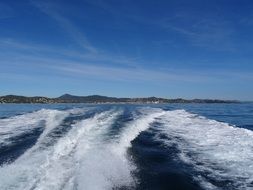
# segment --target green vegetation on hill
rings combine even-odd
[[[98,95],[86,96],[74,96],[69,94],[65,94],[57,98],[39,97],[41,96],[30,97],[20,96],[14,95],[0,96],[0,103],[238,103],[238,101],[224,100],[201,99],[185,100],[187,99],[169,99],[153,97],[141,98],[121,98],[102,96]]]

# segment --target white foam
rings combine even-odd
[[[88,155],[89,155],[89,150],[93,153],[97,153],[92,149],[102,142],[103,137],[108,130],[108,128],[112,125],[114,121],[121,112],[116,112],[108,111],[97,115],[93,118],[81,121],[75,125],[72,131],[68,135],[61,139],[54,148],[53,156],[50,156],[50,161],[44,166],[44,170],[46,173],[37,185],[39,189],[54,189],[69,188],[74,181],[75,177],[77,173],[81,167],[82,159]],[[62,172],[56,176],[52,177],[52,174],[58,171]]]
[[[135,139],[141,132],[149,128],[151,123],[155,120],[156,117],[160,116],[164,113],[159,109],[145,109],[141,110],[142,114],[131,122],[127,123],[123,128],[118,138],[112,140],[106,144],[99,144],[101,145],[89,150],[91,150],[82,160],[80,165],[81,167],[77,174],[77,189],[96,190],[102,190],[112,189],[125,186],[133,189],[136,184],[136,180],[132,174],[132,172],[136,169],[135,165],[131,161],[127,154],[127,150],[131,145],[131,141]]]
[[[146,108],[138,110],[141,112],[141,116],[139,118],[135,118],[134,121],[129,123],[123,130],[118,143],[118,146],[115,147],[115,151],[119,153],[117,154],[125,154],[127,148],[131,146],[131,141],[135,139],[141,132],[147,130],[150,126],[151,123],[155,121],[156,118],[161,116],[166,113],[166,112],[160,109],[152,108]]]
[[[81,115],[85,113],[86,112],[92,108],[90,108],[86,107],[88,108],[85,107],[83,108],[75,108],[68,110],[67,110],[70,114],[75,115]]]
[[[88,109],[89,108],[75,108],[71,109],[62,111],[58,110],[44,109],[30,113],[25,114],[4,119],[0,119],[0,145],[7,145],[11,143],[12,142],[12,138],[26,133],[32,130],[33,129],[40,127],[46,127],[38,140],[38,141],[42,141],[45,137],[51,130],[59,125],[65,118],[71,114],[74,115],[80,115],[85,113]]]
[[[220,181],[225,180],[232,180],[232,185],[240,189],[252,189],[253,175],[253,131],[232,126],[226,123],[219,122],[189,113],[183,110],[177,110],[175,111],[169,111],[161,117],[164,126],[163,131],[171,138],[165,142],[168,143],[173,143],[177,145],[181,151],[180,158],[184,161],[192,165],[199,171],[207,173],[210,178]],[[205,188],[216,189],[215,185],[207,181]]]
[[[135,139],[141,132],[149,128],[151,123],[158,117],[165,113],[159,109],[150,109],[139,110],[142,114],[138,116],[131,122],[125,124],[117,137],[108,140],[106,136],[115,120],[121,112],[113,110],[100,113],[91,118],[80,121],[72,126],[71,130],[58,140],[56,144],[42,149],[34,148],[30,151],[28,151],[13,163],[9,165],[4,165],[0,170],[0,189],[7,190],[13,189],[18,190],[24,189],[45,190],[52,189],[56,190],[60,189],[69,190],[77,189],[84,190],[102,190],[111,189],[124,186],[134,187],[136,181],[132,175],[132,173],[136,168],[127,155],[127,150],[131,145],[131,141]]]
[[[48,131],[52,129],[58,122],[60,120],[67,116],[67,113],[62,111],[54,110],[43,109],[38,111],[22,115],[0,120],[0,144],[5,145],[11,143],[11,138],[22,134],[28,132],[32,129],[39,127],[42,127],[39,125],[43,123],[41,122],[45,122],[46,130]]]
[[[106,113],[97,114],[95,117],[84,120],[75,124],[71,130],[53,146],[49,147],[46,149],[36,149],[27,152],[10,165],[6,165],[0,168],[0,189],[15,189],[19,190],[24,189],[62,189],[69,182],[71,182],[71,177],[73,177],[75,171],[78,167],[79,157],[82,157],[92,144],[96,142],[96,139],[103,130],[104,126],[109,126],[117,114],[110,112],[104,112]]]

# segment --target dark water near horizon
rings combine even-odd
[[[253,103],[244,103],[242,104],[172,104],[150,105],[98,105],[76,104],[0,104],[0,190],[6,190],[59,190],[100,190],[109,189],[164,190],[249,190],[253,189]]]

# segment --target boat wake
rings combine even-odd
[[[50,189],[59,190],[88,189],[137,189],[140,182],[135,173],[140,172],[131,154],[128,150],[133,146],[132,142],[143,132],[152,129],[156,140],[160,142],[166,147],[174,147],[178,148],[177,159],[193,169],[192,177],[205,189],[253,189],[253,165],[252,161],[253,151],[253,132],[249,130],[235,127],[181,110],[166,111],[158,108],[141,107],[131,110],[131,116],[125,122],[121,121],[125,116],[125,108],[120,106],[100,111],[93,110],[94,114],[89,113],[92,108],[84,109],[77,108],[66,110],[55,110],[43,109],[38,111],[0,120],[0,150],[13,149],[13,143],[22,142],[27,135],[33,134],[34,142],[11,161],[4,161],[0,168],[0,189],[5,190],[46,190]],[[69,128],[63,133],[58,135],[65,127]],[[111,134],[116,131],[115,135]]]
[[[204,117],[189,113],[184,110],[176,110],[174,111],[169,111],[161,117],[159,121],[161,125],[160,131],[167,135],[168,139],[161,139],[168,146],[176,145],[179,151],[179,159],[192,166],[198,173],[194,178],[200,182],[204,189],[217,189],[221,187],[225,189],[253,189],[253,164],[252,160],[253,152],[253,131],[233,126],[228,124],[208,119]]]

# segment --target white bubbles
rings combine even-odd
[[[127,154],[127,150],[131,145],[131,141],[135,139],[141,132],[149,128],[151,123],[155,120],[156,117],[161,115],[163,113],[157,111],[156,109],[152,110],[148,109],[144,111],[143,110],[143,114],[135,118],[132,122],[126,123],[119,135],[118,138],[111,141],[105,144],[101,144],[91,149],[88,155],[84,156],[80,165],[81,167],[77,176],[78,180],[78,189],[92,189],[90,190],[97,189],[112,189],[116,187],[126,187],[133,188],[136,184],[136,180],[132,174],[132,173],[136,168],[134,164],[129,159]]]
[[[38,111],[22,115],[0,120],[0,145],[7,145],[11,143],[11,139],[14,137],[24,134],[36,128],[40,127],[44,127],[46,128],[44,133],[41,138],[43,138],[47,133],[49,131],[54,127],[68,115],[68,113],[63,111],[53,110],[43,109]]]
[[[7,164],[3,165],[0,169],[1,176],[0,177],[0,189],[29,189],[33,187],[32,185],[36,179],[36,175],[40,174],[34,174],[34,169],[40,168],[40,163],[41,165],[42,160],[46,158],[46,154],[38,148],[42,142],[44,142],[46,135],[53,129],[59,125],[62,121],[68,114],[68,113],[62,111],[52,110],[46,110],[44,109],[39,111],[32,113],[19,116],[9,119],[10,121],[8,126],[13,129],[13,135],[17,135],[25,130],[32,130],[32,127],[36,127],[37,122],[43,120],[45,121],[45,128],[43,132],[40,136],[35,145],[15,161],[9,165]],[[29,185],[25,182],[30,180]],[[29,125],[32,123],[34,125]],[[22,130],[19,129],[22,128]]]
[[[127,122],[121,122],[123,111],[117,108],[92,114],[84,115],[88,109],[79,109],[63,110],[42,110],[35,112],[0,120],[0,130],[2,142],[7,143],[9,138],[2,134],[10,134],[10,137],[19,135],[39,126],[42,121],[45,128],[34,146],[29,149],[12,163],[1,165],[0,170],[0,190],[21,190],[25,189],[42,190],[52,189],[57,190],[107,190],[122,187],[133,189],[138,185],[138,180],[134,174],[138,168],[132,160],[128,150],[132,145],[132,141],[137,138],[140,133],[152,126],[157,129],[152,131],[158,136],[165,133],[168,138],[158,139],[167,145],[176,145],[179,151],[178,158],[191,166],[198,175],[193,177],[206,189],[217,189],[217,185],[212,181],[232,181],[226,187],[249,190],[252,186],[253,176],[253,131],[231,126],[225,123],[215,121],[181,110],[167,111],[157,108],[137,108],[132,111],[133,119]],[[65,127],[69,128],[55,139],[54,132],[58,132]]]
[[[110,110],[95,114],[95,116],[79,121],[72,125],[72,128],[54,144],[41,149],[39,148],[45,141],[49,141],[46,134],[61,123],[64,118],[69,114],[81,114],[82,110],[67,111],[59,115],[50,113],[51,118],[47,118],[46,123],[47,129],[45,129],[35,145],[12,163],[4,165],[0,168],[0,174],[5,174],[0,176],[0,189],[7,190],[13,189],[18,190],[24,189],[45,190],[52,189],[56,190],[61,189],[70,190],[74,189],[99,190],[113,189],[119,187],[126,187],[133,188],[137,182],[132,173],[136,168],[127,155],[127,150],[131,145],[131,141],[135,139],[141,132],[146,130],[155,119],[162,114],[161,110],[153,109],[146,109],[140,110],[141,114],[128,123],[124,123],[118,135],[109,140],[106,136],[110,131],[115,121],[122,112],[121,110]]]
[[[37,189],[41,190],[46,189],[61,189],[68,186],[79,167],[80,160],[90,147],[97,142],[96,138],[112,124],[118,113],[109,111],[94,116],[94,117],[83,120],[73,125],[72,129],[54,145],[44,149],[36,149],[43,141],[42,139],[32,148],[10,165],[5,165],[0,168],[0,173],[6,175],[0,175],[0,189]],[[55,124],[55,119],[53,123],[49,122],[50,125]]]
[[[226,123],[219,122],[189,113],[183,110],[178,110],[174,111],[168,111],[165,115],[161,117],[163,126],[163,130],[171,140],[164,140],[168,144],[175,143],[180,151],[180,158],[184,161],[194,166],[196,170],[208,174],[208,178],[214,179],[218,181],[229,180],[232,186],[242,189],[252,189],[253,173],[253,164],[252,160],[253,156],[253,132],[249,130],[231,126]],[[206,179],[207,183],[201,182],[208,187],[213,187],[214,190],[216,186]]]

